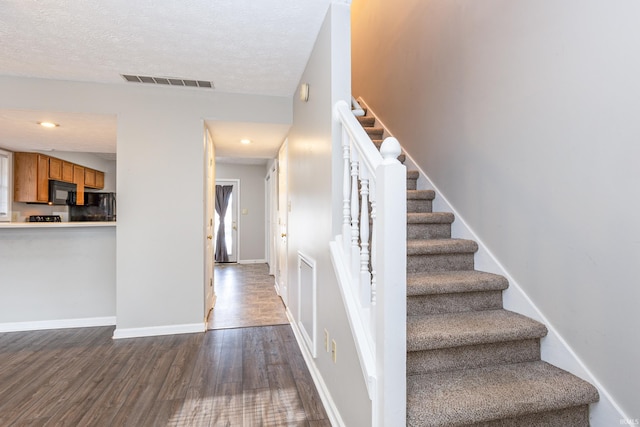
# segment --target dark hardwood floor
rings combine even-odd
[[[331,426],[289,325],[236,329],[227,329],[198,334],[112,340],[113,327],[30,332],[0,333],[0,426],[295,426],[322,427]]]
[[[113,327],[6,333],[0,334],[0,426],[293,426],[326,427],[330,424],[289,325],[209,331],[205,333],[116,340],[112,340]]]

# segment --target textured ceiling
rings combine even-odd
[[[307,61],[330,1],[325,0],[70,0],[2,0],[0,6],[0,74],[7,75],[110,83],[123,82],[120,74],[174,77],[213,81],[217,91],[282,96],[291,96]]]
[[[309,56],[331,0],[64,0],[0,0],[0,75],[92,82],[127,84],[119,74],[129,74],[214,81],[215,91],[292,97]],[[97,144],[103,144],[105,136],[99,139],[96,132],[80,124],[81,114],[76,122],[78,133],[69,143],[91,140]],[[234,152],[222,149],[226,156],[262,157],[259,153],[250,154],[259,144]],[[34,130],[28,127],[26,135],[17,135],[18,129],[7,130],[15,141],[34,141]],[[115,124],[105,135],[113,135],[110,152],[115,152]],[[107,149],[78,146],[75,151],[103,151]],[[17,113],[9,111],[0,111],[3,122]],[[266,129],[265,140],[272,137],[272,129]],[[89,133],[81,136],[80,127]],[[72,123],[68,115],[64,123]],[[0,146],[5,145],[3,133]],[[220,135],[216,144],[223,142]]]
[[[279,148],[286,136],[290,128],[290,125],[261,123],[206,121],[206,125],[209,130],[215,145],[216,153],[216,158],[220,161],[231,163],[234,162],[233,158],[237,157],[242,158],[251,158],[258,161],[258,163],[265,163],[265,159],[270,159],[275,157]],[[239,143],[243,139],[250,139],[252,144],[246,145]]]
[[[75,151],[97,153],[115,153],[117,125],[115,116],[89,114],[34,111],[8,110],[0,110],[0,147],[14,151],[30,150],[51,151]],[[44,128],[37,123],[46,121],[56,123],[61,125],[55,128]]]

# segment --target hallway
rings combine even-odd
[[[268,266],[264,264],[249,264],[221,263],[214,266],[214,283],[217,300],[208,322],[208,330],[220,329],[278,325],[289,323],[282,300],[276,293],[274,286],[274,278],[268,274]]]

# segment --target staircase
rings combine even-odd
[[[537,321],[504,309],[502,303],[502,291],[508,287],[506,277],[474,270],[474,255],[479,247],[475,241],[451,238],[451,227],[455,215],[445,212],[432,212],[433,190],[417,190],[418,171],[407,171],[407,426],[510,426],[576,427],[589,425],[589,404],[598,401],[598,392],[592,385],[540,359],[540,339],[548,333],[546,327]],[[357,118],[375,144],[380,147],[384,131],[373,116],[366,115]]]

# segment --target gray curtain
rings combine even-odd
[[[217,233],[215,256],[215,261],[220,262],[229,262],[225,236],[225,225],[224,220],[226,213],[233,186],[226,186],[216,185],[215,204],[215,209],[219,217],[219,225]]]

